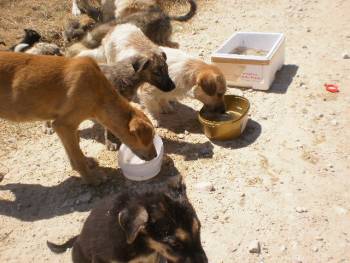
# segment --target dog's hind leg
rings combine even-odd
[[[89,167],[95,166],[98,164],[91,158],[85,157],[79,146],[79,138],[77,129],[80,122],[77,122],[72,119],[68,119],[70,116],[66,116],[65,118],[61,117],[61,118],[54,121],[52,125],[57,134],[61,140],[63,144],[70,161],[71,165],[74,170],[78,171],[86,183],[96,185],[100,183],[102,178],[95,177],[91,172],[92,172]]]

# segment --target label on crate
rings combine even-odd
[[[260,82],[263,80],[263,76],[262,67],[247,67],[247,69],[241,74],[240,78],[242,81],[253,82]]]

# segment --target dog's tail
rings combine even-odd
[[[62,245],[58,245],[53,243],[49,241],[47,241],[47,245],[51,251],[57,254],[64,253],[68,248],[72,248],[75,242],[78,237],[79,236],[74,236],[76,237],[73,237],[63,244]]]
[[[170,19],[173,20],[181,22],[184,22],[190,20],[196,13],[197,9],[197,5],[195,0],[187,0],[190,5],[190,9],[189,11],[186,15],[180,16],[171,16]]]

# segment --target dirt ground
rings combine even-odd
[[[343,53],[350,52],[350,1],[346,0],[198,0],[198,14],[190,23],[174,23],[175,33],[173,38],[180,43],[182,49],[209,60],[210,53],[235,31],[254,31],[283,32],[286,36],[286,63],[269,92],[263,92],[230,88],[228,92],[243,95],[251,101],[250,120],[243,136],[236,140],[223,143],[211,142],[202,133],[196,115],[201,103],[188,100],[178,105],[176,114],[166,115],[165,128],[159,128],[158,132],[164,139],[167,158],[162,174],[181,174],[186,182],[188,194],[202,223],[202,240],[210,262],[214,263],[251,262],[350,262],[350,60],[343,58]],[[70,262],[70,252],[55,256],[46,248],[46,239],[62,242],[80,231],[83,222],[94,204],[104,196],[134,184],[126,181],[117,167],[116,153],[107,151],[102,143],[102,129],[88,121],[81,126],[82,147],[87,155],[97,157],[102,166],[109,167],[112,181],[97,188],[84,187],[70,167],[62,146],[56,135],[44,135],[41,130],[41,123],[15,124],[0,120],[0,173],[5,175],[0,187],[0,262]],[[59,32],[70,11],[70,1],[47,0],[0,0],[0,38],[9,46],[19,39],[25,26],[40,30],[48,39],[61,43]],[[340,92],[335,94],[324,91],[324,82],[340,84]],[[250,254],[248,247],[253,240],[259,240],[262,249],[260,254]],[[216,191],[198,190],[197,183],[211,182]]]

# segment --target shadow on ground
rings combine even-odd
[[[239,138],[228,141],[214,141],[213,139],[212,143],[224,147],[224,148],[237,149],[241,148],[246,147],[255,142],[260,135],[262,131],[262,129],[261,125],[257,122],[253,120],[249,119],[245,130],[241,136]]]
[[[15,197],[14,201],[0,199],[0,215],[16,218],[23,221],[34,221],[53,218],[53,217],[72,213],[76,211],[82,212],[91,210],[97,202],[106,196],[126,190],[150,188],[155,189],[162,189],[162,186],[169,184],[169,181],[173,181],[173,177],[181,178],[173,162],[169,157],[165,156],[160,174],[153,179],[143,182],[137,182],[126,180],[121,174],[120,169],[103,168],[109,177],[108,181],[97,187],[88,186],[83,184],[80,178],[76,177],[70,177],[58,185],[52,186],[43,186],[39,184],[23,184],[19,183],[3,185],[0,185],[0,193],[3,191],[10,191]]]
[[[267,92],[270,93],[276,93],[283,94],[287,92],[288,88],[293,81],[294,78],[297,73],[299,67],[296,65],[290,64],[288,65],[284,65],[276,74],[276,75],[275,79],[270,88]]]

